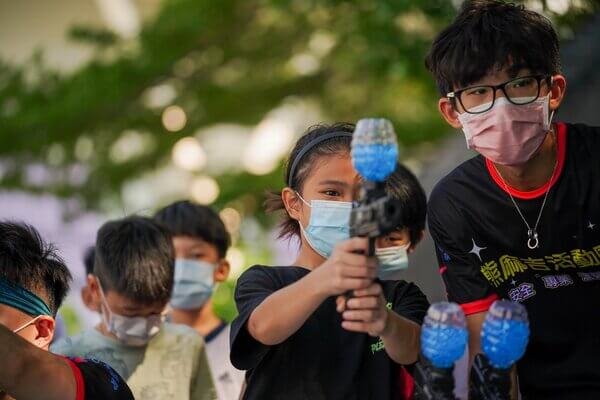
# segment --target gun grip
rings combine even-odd
[[[482,354],[476,354],[471,370],[469,386],[469,399],[474,400],[510,400],[511,384],[510,369],[505,370],[494,368],[490,363],[486,356]]]
[[[366,254],[369,258],[375,256],[376,242],[377,238],[373,237],[369,237],[368,240],[368,248]],[[346,303],[350,298],[354,297],[353,291],[352,290],[348,290],[344,295],[345,299],[346,297]],[[366,251],[362,250],[356,250],[352,253],[364,255]]]

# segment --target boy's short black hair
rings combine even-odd
[[[425,191],[414,174],[407,168],[403,165],[398,163],[395,170],[386,180],[386,190],[389,196],[400,200],[402,209],[402,215],[403,227],[408,228],[411,244],[416,245],[421,237],[421,233],[425,228],[426,213],[427,207]]]
[[[86,276],[94,273],[95,248],[94,246],[89,246],[86,250],[84,254],[83,261],[86,274]]]
[[[168,229],[173,236],[187,236],[200,239],[215,246],[218,251],[219,257],[224,258],[231,243],[231,238],[224,224],[218,214],[209,207],[200,205],[199,205],[186,200],[173,203],[158,211],[155,216],[155,220]]]
[[[554,75],[561,73],[561,67],[558,37],[550,21],[538,13],[528,10],[522,5],[499,0],[474,0],[465,2],[455,20],[438,35],[434,41],[425,62],[426,66],[434,76],[442,96],[456,89],[468,86],[484,77],[488,73],[508,67],[510,73],[516,75],[520,69],[528,68],[534,74]]]
[[[174,250],[169,232],[150,218],[135,216],[132,216],[107,222],[98,231],[95,250],[94,273],[100,281],[105,292],[111,290],[131,300],[149,305],[161,302],[167,303],[171,296],[174,277]]]
[[[34,227],[27,224],[8,221],[1,221],[0,226],[0,277],[1,277],[32,292],[44,300],[55,317],[57,312],[68,292],[72,277],[65,263],[53,245],[45,242]]]

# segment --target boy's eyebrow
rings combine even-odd
[[[196,242],[192,244],[189,247],[190,250],[205,250],[207,246],[211,245],[207,243],[200,243]]]
[[[518,65],[519,66],[511,66],[506,68],[509,80],[515,79],[521,75],[524,76],[528,76],[532,74],[530,70],[527,67]],[[485,76],[471,84],[465,85],[459,88],[460,89],[478,86],[485,86],[488,84],[485,82],[486,78]]]

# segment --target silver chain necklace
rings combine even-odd
[[[494,164],[494,168],[502,181],[506,191],[509,195],[516,210],[528,229],[528,236],[527,245],[529,249],[533,250],[539,247],[539,237],[537,231],[538,226],[546,203],[552,184],[556,170],[558,162],[558,147],[557,150],[556,161],[554,167],[544,198],[543,202],[536,221],[535,225],[533,229],[531,227],[524,216],[520,208],[519,208],[504,179]],[[556,135],[555,138],[556,141]]]

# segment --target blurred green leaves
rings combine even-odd
[[[457,13],[451,2],[443,0],[365,0],[361,1],[305,0],[165,0],[155,18],[147,23],[135,41],[122,41],[112,32],[79,26],[69,29],[70,38],[94,47],[94,58],[74,73],[64,76],[45,68],[41,54],[19,67],[0,62],[0,186],[47,192],[79,199],[87,208],[101,207],[107,199],[119,204],[124,183],[169,163],[173,146],[179,138],[195,134],[200,128],[223,122],[254,126],[267,112],[291,97],[311,99],[319,105],[327,119],[354,121],[369,114],[392,119],[402,142],[408,145],[440,136],[445,130],[434,106],[437,95],[433,82],[422,63],[433,36]],[[254,176],[244,172],[231,172],[215,177],[222,189],[217,205],[229,204],[244,194],[260,199],[265,189],[280,187],[282,170],[263,176]],[[176,91],[169,103],[182,107],[188,117],[185,127],[176,133],[167,132],[161,121],[162,107],[150,107],[144,100],[149,89],[166,83]],[[152,145],[132,156],[114,160],[114,144],[132,132],[151,139]],[[557,16],[560,26],[570,30],[596,7],[586,6]],[[41,182],[32,183],[27,170],[33,163],[45,166],[48,177]]]

